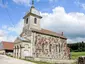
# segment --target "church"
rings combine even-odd
[[[48,61],[53,60],[63,60],[67,59],[67,61],[70,57],[70,50],[67,46],[67,39],[64,35],[63,32],[61,33],[60,34],[46,29],[41,28],[40,23],[40,22],[42,18],[42,16],[41,16],[39,11],[35,8],[34,3],[34,1],[32,1],[32,5],[29,11],[29,13],[28,11],[24,17],[23,16],[24,21],[24,25],[23,30],[19,37],[18,36],[14,42],[14,49],[13,53],[14,57],[18,58],[22,58],[23,59],[28,58],[36,60],[47,60],[45,61],[50,60]]]

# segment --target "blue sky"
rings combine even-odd
[[[84,22],[84,18],[85,18],[84,14],[85,15],[85,0],[34,0],[35,4],[34,4],[36,8],[41,12],[41,14],[43,17],[46,17],[46,18],[44,18],[41,20],[43,22],[43,25],[42,25],[43,28],[46,28],[55,31],[55,29],[56,29],[56,32],[61,32],[62,31],[65,32],[65,36],[68,37],[68,39],[70,42],[81,41],[83,40],[84,41],[85,38],[84,32],[85,30],[83,29],[81,30],[79,29],[79,31],[77,30],[77,27],[82,28],[85,27],[84,24],[85,22]],[[6,41],[13,41],[15,37],[16,38],[20,33],[19,31],[17,31],[21,27],[22,28],[22,24],[23,24],[23,18],[26,12],[29,11],[31,5],[31,0],[0,0],[0,30],[1,32],[0,33],[1,33],[1,37],[0,38],[1,40],[0,41],[2,41],[2,40],[6,40]],[[50,24],[49,23],[52,22],[51,20],[50,22],[47,21],[46,20],[49,20],[50,17],[52,18],[51,16],[52,15],[52,16],[56,16],[55,18],[57,17],[58,19],[56,19],[56,22],[58,22],[58,23],[57,23],[53,25],[53,23]],[[65,19],[66,18],[67,20],[66,20],[67,22],[64,22],[65,21],[58,18],[58,17],[56,13],[62,13],[61,16],[62,16],[62,19],[64,18]],[[69,27],[71,31],[71,30],[74,29],[74,32],[71,32],[71,33],[69,31],[67,31],[69,29],[67,28],[72,23],[72,25]],[[73,21],[70,21],[70,20],[74,20],[74,19],[79,21],[77,21],[73,23]],[[72,16],[72,19],[67,19],[68,17],[67,15],[69,15],[70,18]],[[49,25],[44,25],[45,22],[48,22]],[[62,29],[62,26],[65,24],[66,24],[66,27],[64,26],[64,28]],[[65,15],[63,16],[63,12]],[[48,16],[50,15],[50,17],[47,17]],[[56,15],[54,15],[54,12]],[[59,26],[56,26],[58,24]],[[68,22],[70,21],[71,23]],[[67,21],[67,20],[69,20],[69,21]],[[61,22],[61,24],[59,22]],[[76,26],[74,26],[75,24]],[[74,27],[72,27],[73,25]],[[83,33],[81,34],[81,32]],[[21,32],[21,29],[20,29]],[[3,36],[2,33],[3,33]],[[53,10],[55,10],[53,11]],[[58,11],[58,10],[60,10]],[[57,21],[57,20],[59,20]],[[81,22],[81,21],[83,21]],[[69,24],[67,25],[67,24]],[[56,29],[56,28],[58,28]],[[57,30],[57,29],[59,29]],[[59,12],[60,11],[60,12]],[[65,17],[66,16],[66,17]],[[65,17],[65,18],[64,18]],[[67,18],[66,17],[67,17]],[[75,18],[74,18],[75,17]],[[54,19],[54,18],[53,18]],[[78,19],[77,19],[78,18]],[[78,19],[79,19],[79,20]],[[55,21],[55,20],[54,20]],[[62,21],[62,22],[61,21]],[[63,22],[64,22],[64,23]],[[52,24],[52,25],[51,24]],[[17,27],[18,27],[18,28]],[[15,29],[14,28],[15,28]],[[17,28],[17,29],[16,28]],[[75,29],[74,29],[75,28]],[[13,29],[14,29],[14,30]],[[5,35],[4,34],[5,34]],[[9,38],[8,38],[9,37]]]
[[[22,17],[23,19],[23,17],[25,14],[25,12],[29,11],[31,3],[30,1],[30,6],[28,2],[28,4],[26,3],[20,4],[22,3],[17,2],[19,3],[13,2],[13,0],[2,0],[6,6],[6,7],[7,8],[3,8],[1,5],[0,10],[0,17],[2,17],[0,20],[1,21],[3,22],[0,22],[0,27],[4,24],[8,25],[12,23],[11,22],[13,22],[13,24],[16,24]],[[60,1],[56,0],[51,0],[53,1],[45,0],[41,0],[38,2],[35,0],[35,6],[38,10],[42,12],[46,12],[51,13],[53,8],[58,7],[56,6],[60,6],[64,7],[67,13],[70,12],[80,12],[85,13],[85,10],[83,9],[82,8],[80,5],[75,4],[76,1],[77,3],[77,0],[58,0]],[[12,20],[13,21],[10,20],[8,14],[9,11],[10,16]],[[85,1],[85,0],[80,0],[81,3],[84,3]],[[8,11],[8,12],[5,10],[7,9]],[[2,3],[1,3],[2,5],[4,4]]]

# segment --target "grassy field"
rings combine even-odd
[[[85,56],[85,52],[71,52],[71,57],[72,59],[76,59],[81,56]]]

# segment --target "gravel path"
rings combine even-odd
[[[0,55],[0,64],[37,64],[35,63],[34,63],[26,61],[13,58],[3,55]]]

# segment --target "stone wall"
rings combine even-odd
[[[26,55],[30,57],[37,58],[52,59],[60,60],[63,59],[61,60],[65,59],[69,59],[70,55],[70,50],[67,46],[67,42],[66,39],[64,39],[57,37],[52,36],[43,34],[32,32],[30,36],[30,40],[29,38],[30,42],[24,41],[26,42],[20,41],[19,43],[17,39],[15,43],[14,47],[15,45],[14,50],[14,56],[18,58],[25,58],[25,57],[24,54],[25,56],[24,52],[26,52]],[[28,55],[27,53],[28,50]]]
[[[63,39],[56,37],[48,35],[41,34],[37,33],[33,33],[35,34],[34,39],[35,37],[34,41],[35,45],[34,44],[35,48],[35,56],[38,58],[42,58],[55,59],[59,59],[57,60],[62,59],[69,59],[69,53],[68,55],[69,52],[67,46],[67,44],[65,43],[67,43],[65,39]]]

